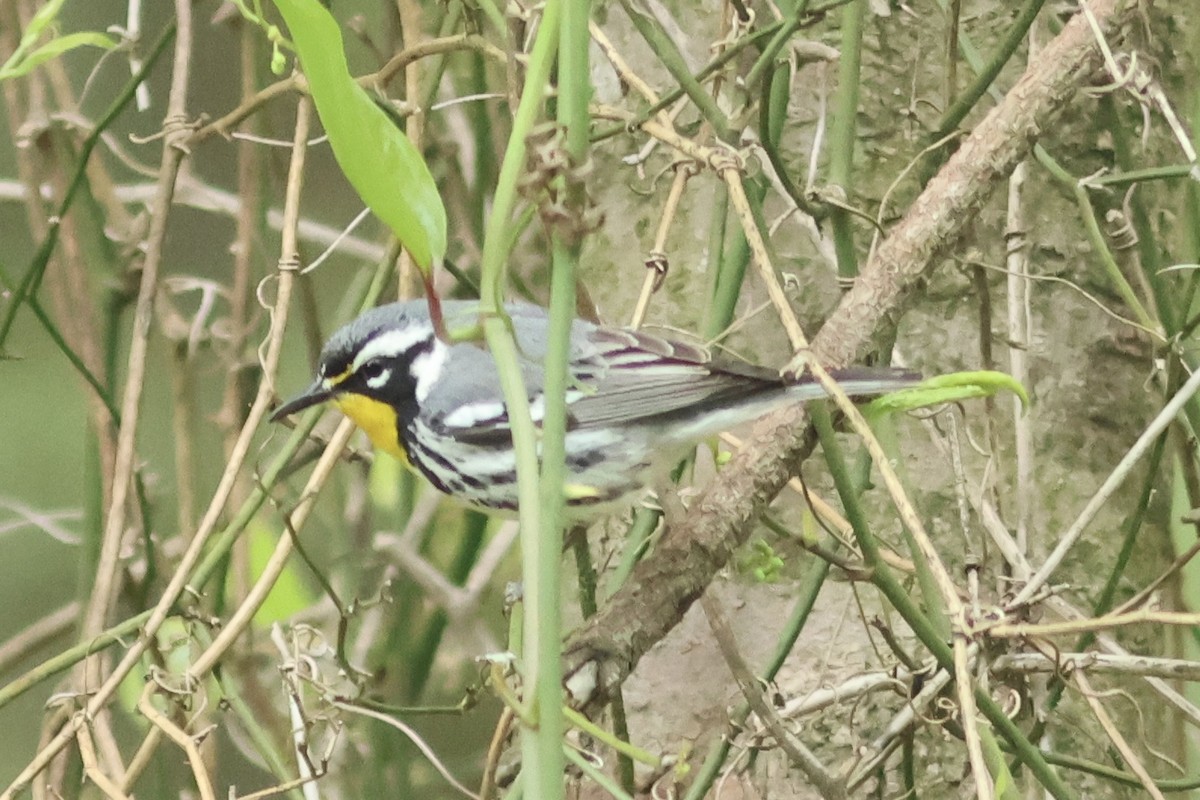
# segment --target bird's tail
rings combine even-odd
[[[862,397],[878,395],[913,387],[924,379],[919,373],[904,368],[884,367],[849,367],[851,368],[829,370],[829,374],[845,393],[852,397]],[[790,400],[801,401],[824,396],[826,393],[820,383],[809,373],[805,373],[795,382],[789,385],[786,394]]]

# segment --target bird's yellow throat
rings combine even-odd
[[[398,420],[395,410],[388,404],[359,394],[345,393],[337,396],[332,400],[335,406],[365,432],[375,447],[384,451],[408,464],[408,459],[402,444],[398,437]]]

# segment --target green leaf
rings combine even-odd
[[[39,8],[30,21],[25,30],[17,52],[25,50],[33,46],[42,33],[57,21],[58,15],[66,0],[50,0],[46,4]]]
[[[320,119],[327,133],[338,164],[363,201],[389,227],[426,273],[442,259],[446,251],[447,225],[445,211],[432,176],[416,148],[350,75],[337,22],[316,0],[274,0],[288,26]]]
[[[1023,409],[1029,406],[1029,397],[1024,387],[1009,374],[993,371],[973,371],[948,374],[928,379],[914,387],[887,394],[872,401],[865,409],[866,415],[871,418],[886,414],[957,402],[968,399],[992,396],[1006,389],[1019,396]]]
[[[110,50],[117,46],[117,42],[110,37],[96,32],[79,32],[55,38],[28,53],[16,52],[0,69],[0,81],[25,75],[41,64],[73,49],[84,46],[92,46]]]

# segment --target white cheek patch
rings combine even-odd
[[[380,374],[367,379],[366,382],[368,386],[374,389],[379,389],[386,385],[390,379],[391,375],[391,369],[385,368]]]
[[[355,358],[350,368],[349,373],[356,372],[362,365],[375,358],[393,358],[408,350],[415,344],[430,335],[430,331],[426,328],[419,326],[415,326],[388,331],[377,336],[364,345]]]
[[[415,382],[415,396],[417,400],[423,402],[427,397],[433,386],[442,376],[442,371],[447,357],[448,349],[442,342],[435,340],[431,349],[414,359],[409,369],[411,375]]]

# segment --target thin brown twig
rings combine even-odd
[[[300,198],[307,150],[307,139],[313,111],[311,101],[306,99],[298,104],[293,144],[293,153],[288,176],[288,198],[285,210],[286,221],[281,246],[281,270],[276,308],[286,307],[290,300],[294,267],[299,261],[296,237],[296,225],[299,215]],[[275,551],[244,599],[210,644],[193,662],[189,673],[194,677],[205,675],[247,627],[281,573],[293,546],[291,536],[284,535],[279,538]],[[345,419],[340,425],[310,476],[301,500],[289,515],[291,528],[298,531],[306,520],[318,490],[323,485],[354,428]]]
[[[794,352],[808,348],[808,340],[793,311],[773,266],[768,247],[756,221],[742,181],[743,164],[735,152],[726,147],[708,147],[680,135],[671,127],[654,120],[647,120],[640,125],[643,131],[675,149],[686,157],[709,166],[726,183],[730,198],[751,250],[752,258],[788,337]],[[594,113],[631,121],[634,116],[621,110],[599,105]]]
[[[298,103],[293,144],[293,153],[289,168],[281,250],[279,283],[276,299],[276,313],[286,318],[286,310],[290,307],[291,293],[299,260],[296,231],[307,150],[307,142],[312,116],[312,102],[305,99]],[[189,682],[205,674],[228,647],[244,630],[282,569],[292,545],[291,536],[282,536],[276,553],[282,550],[282,558],[273,560],[218,635],[193,663],[189,671]],[[267,361],[277,364],[279,353],[276,340],[269,339]],[[260,392],[260,399],[269,382],[265,379]],[[345,443],[344,439],[337,448],[337,453]],[[249,420],[260,421],[254,419],[254,407]],[[231,482],[226,492],[233,491]],[[268,377],[272,372],[264,371]]]
[[[953,648],[956,688],[968,752],[976,787],[976,794],[982,800],[991,797],[993,789],[984,758],[979,732],[973,681],[970,672],[967,637],[972,634],[972,625],[951,577],[923,524],[908,498],[894,468],[861,413],[823,367],[805,352],[801,352],[801,362],[820,383],[859,436],[879,471],[884,484],[902,520],[927,563],[944,602],[955,630]]]
[[[473,792],[457,780],[432,749],[410,726],[384,713],[365,707],[334,700],[332,704],[343,711],[368,717],[384,723],[401,732],[413,743],[438,773],[456,790],[471,800],[480,800],[480,796]]]
[[[187,758],[193,774],[201,800],[216,800],[216,794],[199,747],[194,737],[180,728],[165,715],[156,709],[153,704],[156,682],[150,679],[143,690],[138,701],[137,708],[153,727],[157,728],[183,750]]]
[[[846,797],[844,784],[840,783],[803,742],[790,734],[775,708],[764,699],[762,688],[740,654],[734,632],[719,602],[708,592],[701,597],[701,603],[720,650],[746,700],[780,747],[821,793],[822,797],[831,800]]]
[[[116,458],[113,469],[113,488],[92,589],[81,626],[81,641],[91,640],[102,631],[116,593],[120,550],[126,531],[126,513],[133,477],[137,433],[158,275],[162,263],[169,215],[176,177],[187,153],[184,142],[188,134],[186,119],[187,93],[191,59],[191,4],[182,0],[175,2],[178,26],[172,79],[164,130],[163,152],[139,290],[134,313],[133,336],[129,347],[126,384],[121,411],[122,423],[118,434]],[[82,679],[85,686],[95,685],[101,678],[98,658],[85,660]]]
[[[121,785],[122,791],[130,792],[140,776],[153,761],[157,752],[158,746],[162,743],[163,731],[157,727],[152,727],[131,758]]]
[[[11,667],[14,662],[29,656],[32,651],[70,630],[78,616],[81,605],[78,601],[72,601],[64,606],[36,620],[6,639],[0,646],[0,674]]]
[[[968,651],[968,641],[961,631],[955,634],[953,646],[955,686],[966,746],[978,800],[991,800],[994,796],[994,784],[983,754],[981,737],[978,729],[979,721],[975,696],[974,681],[970,672],[971,660]]]
[[[511,706],[505,705],[498,720],[491,739],[484,762],[485,766],[478,795],[480,800],[491,800],[496,788],[496,774],[501,756],[511,728],[517,714]]]
[[[94,715],[107,705],[127,675],[138,665],[158,630],[171,613],[201,557],[209,538],[215,530],[249,450],[256,432],[274,398],[273,379],[278,367],[284,334],[290,310],[289,301],[293,278],[291,269],[283,269],[280,274],[276,305],[273,311],[263,366],[263,378],[233,453],[228,460],[208,508],[167,586],[142,630],[142,635],[130,647],[104,683],[95,690],[87,706],[88,715]],[[73,720],[40,748],[35,756],[0,796],[0,800],[13,800],[19,791],[30,783],[73,738],[79,721]],[[284,230],[295,230],[294,220],[298,213],[298,200],[293,210],[284,214],[294,222]],[[296,263],[295,249],[286,252],[291,264]]]
[[[1076,671],[1073,677],[1084,699],[1109,739],[1129,768],[1137,777],[1148,794],[1156,800],[1166,800],[1150,775],[1100,701],[1083,671]]]
[[[1106,654],[1093,651],[1077,652],[1057,652],[1050,656],[1039,651],[1003,654],[989,664],[989,672],[998,675],[1023,675],[1053,673],[1069,674],[1076,670],[1085,670],[1097,674],[1148,676],[1180,681],[1200,682],[1200,662],[1188,659],[1163,658],[1129,654]]]
[[[394,56],[379,71],[356,78],[358,84],[366,88],[383,86],[398,72],[413,61],[430,56],[466,49],[476,50],[501,63],[505,63],[506,57],[501,51],[481,36],[470,34],[460,34],[453,36],[430,40],[411,48],[407,48]],[[195,145],[216,134],[227,135],[236,126],[272,99],[296,91],[305,91],[306,85],[301,74],[297,73],[270,85],[243,101],[235,108],[218,119],[199,128],[188,139],[188,145]]]
[[[121,789],[114,780],[103,771],[98,762],[94,745],[87,725],[83,725],[78,728],[76,736],[85,775],[100,789],[109,800],[132,800]]]
[[[808,349],[809,341],[798,321],[772,263],[766,242],[759,228],[745,191],[742,179],[742,169],[735,159],[727,157],[716,162],[713,166],[728,188],[730,201],[736,211],[751,252],[753,261],[765,286],[790,342],[793,352]]]
[[[427,109],[420,107],[423,71],[419,60],[413,59],[397,69],[403,69],[405,86],[404,95],[412,111],[406,123],[405,134],[419,152],[424,145]],[[413,0],[397,0],[402,34],[406,44],[416,50],[422,43],[423,33],[421,6]],[[398,299],[404,300],[418,295],[420,283],[420,271],[410,253],[406,247],[401,253],[397,269]]]
[[[253,363],[248,357],[247,346],[252,323],[253,306],[252,273],[256,262],[255,251],[260,238],[262,182],[264,156],[263,149],[243,140],[237,144],[237,196],[240,202],[235,217],[235,234],[232,248],[232,275],[229,287],[228,339],[226,343],[227,363],[221,405],[214,419],[223,432],[223,450],[227,458],[232,454],[247,403],[245,384],[246,373]],[[256,64],[261,52],[259,32],[251,26],[243,26],[240,37],[241,95],[245,100],[255,93]],[[260,128],[256,117],[252,117],[248,132],[258,133]]]
[[[245,795],[238,795],[234,800],[263,800],[266,798],[289,792],[294,789],[302,787],[315,781],[316,777],[303,777],[293,779],[267,788],[255,791]]]
[[[876,774],[881,765],[899,742],[899,738],[921,720],[926,708],[939,698],[953,677],[947,670],[937,670],[933,675],[927,676],[921,690],[915,697],[911,697],[893,717],[874,740],[859,749],[856,766],[845,782],[852,793],[864,782]]]
[[[1174,559],[1171,564],[1149,583],[1123,603],[1112,609],[1111,614],[1120,614],[1131,612],[1147,603],[1161,587],[1196,557],[1200,552],[1200,541],[1196,541]]]
[[[1200,625],[1200,613],[1161,611],[1143,609],[1121,614],[1110,614],[1098,617],[1047,623],[1000,623],[984,627],[987,635],[996,638],[1013,638],[1046,637],[1068,634],[1079,634],[1141,624],[1180,626],[1190,627]]]
[[[176,47],[164,131],[163,150],[138,293],[134,308],[133,331],[128,352],[125,389],[121,409],[121,419],[112,471],[112,486],[93,582],[80,627],[80,642],[90,641],[103,631],[120,584],[120,555],[127,533],[127,512],[135,477],[136,445],[150,336],[175,182],[187,152],[183,142],[188,133],[186,118],[188,80],[190,74],[192,34],[191,4],[183,0],[177,0],[175,7],[177,22]],[[101,652],[85,658],[76,671],[76,679],[82,691],[104,683],[107,655]],[[97,720],[103,744],[114,738],[106,734],[107,721],[102,718],[103,709],[99,707],[86,716]],[[106,761],[112,771],[117,771],[119,754],[113,744],[105,747]],[[54,740],[64,746],[71,741],[73,726],[67,725]]]
[[[695,169],[691,162],[683,162],[675,165],[675,175],[666,199],[653,245],[645,261],[646,272],[641,290],[629,326],[634,329],[640,328],[644,321],[652,294],[661,286],[669,271],[669,263],[665,248],[666,240],[677,213],[680,201],[690,178],[695,174]]]

